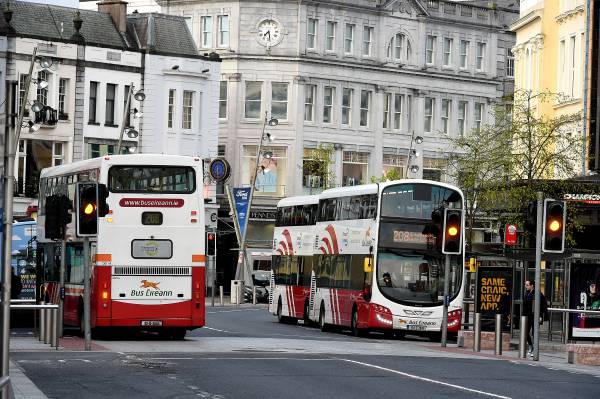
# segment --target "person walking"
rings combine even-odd
[[[533,355],[533,329],[535,319],[534,314],[535,286],[533,280],[526,280],[525,285],[525,290],[523,298],[523,316],[527,316],[528,330],[527,335],[528,352],[531,358]],[[547,310],[547,302],[544,294],[540,291],[540,319],[543,320],[543,316]]]

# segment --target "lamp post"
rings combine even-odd
[[[129,110],[131,102],[132,94],[134,90],[134,83],[132,82],[128,91],[127,99],[123,113],[123,115],[120,127],[120,132],[118,144],[116,152],[117,154],[121,153],[122,142],[125,129],[125,123],[130,112]],[[137,91],[132,97],[139,102],[143,102],[146,96],[142,90]],[[128,133],[128,137],[132,139],[136,138],[140,135],[136,130],[129,126]],[[132,153],[135,152],[135,147],[130,147],[128,151]],[[136,115],[141,116],[142,114],[135,109],[134,116]]]
[[[420,170],[418,165],[411,165],[411,160],[413,156],[416,158],[420,155],[413,147],[414,142],[418,145],[422,144],[424,140],[422,136],[415,136],[414,129],[412,132],[410,145],[409,147],[409,151],[407,159],[406,170],[406,177],[409,178],[409,173],[416,174]]]
[[[266,132],[267,125],[273,127],[278,125],[278,120],[274,118],[267,118],[267,112],[265,112],[265,117],[263,122],[259,144],[257,151],[256,160],[253,177],[250,182],[251,186],[248,202],[247,216],[248,222],[252,205],[254,191],[256,187],[255,186],[258,175],[258,169],[260,164],[262,148],[265,142],[273,142],[275,138],[274,136]],[[245,281],[247,277],[244,272],[244,267],[248,267],[249,273],[251,270],[248,262],[246,250],[246,240],[247,226],[241,235],[240,249],[243,258],[241,262],[238,262],[238,269],[239,273],[236,273],[239,277]],[[269,158],[273,156],[270,151],[264,155]],[[248,281],[252,282],[251,277]]]
[[[4,165],[5,174],[4,181],[4,213],[3,258],[2,309],[1,349],[0,354],[1,358],[0,365],[1,373],[0,380],[5,380],[9,375],[10,317],[11,277],[12,267],[11,263],[12,251],[12,235],[15,157],[17,152],[22,128],[28,127],[30,132],[34,132],[40,129],[38,125],[30,121],[24,125],[23,121],[25,110],[28,100],[30,88],[32,81],[41,86],[44,81],[32,79],[32,74],[36,59],[37,47],[33,48],[29,70],[25,84],[22,102],[18,111],[16,124],[14,121],[14,104],[17,99],[15,95],[16,91],[16,81],[6,81],[6,106],[5,148]],[[42,58],[39,65],[43,69],[48,69],[52,64],[52,59]],[[33,112],[40,111],[43,105],[36,101],[32,107]],[[8,383],[2,389],[2,398],[8,397]]]

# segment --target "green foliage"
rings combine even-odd
[[[402,173],[400,170],[393,168],[395,169],[390,169],[385,173],[379,179],[374,176],[371,177],[371,181],[372,183],[376,183],[388,181],[399,180],[403,178]]]

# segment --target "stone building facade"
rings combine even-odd
[[[192,27],[192,34],[201,53],[217,52],[222,56],[220,103],[219,151],[232,163],[233,175],[230,184],[237,186],[249,185],[252,178],[265,115],[279,119],[278,127],[267,126],[266,131],[277,138],[266,148],[274,154],[270,161],[261,161],[259,178],[268,176],[269,184],[257,190],[254,203],[256,221],[247,235],[257,244],[269,242],[270,215],[280,197],[319,192],[323,182],[302,166],[313,150],[321,145],[332,147],[331,168],[334,186],[366,183],[394,170],[406,177],[411,147],[419,156],[410,156],[410,164],[418,166],[418,171],[408,176],[446,180],[442,162],[448,153],[447,135],[456,136],[491,121],[489,112],[496,100],[513,88],[514,63],[510,50],[514,45],[514,35],[507,26],[518,17],[518,10],[503,7],[503,2],[483,7],[474,2],[403,0],[287,1],[214,1],[196,0],[158,1],[163,12],[184,16]],[[423,136],[423,144],[414,144],[413,136]],[[257,250],[257,258],[265,255]]]

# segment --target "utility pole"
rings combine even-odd
[[[540,302],[541,296],[540,292],[541,278],[541,264],[543,217],[543,192],[537,192],[536,244],[535,257],[535,267],[534,290],[534,316],[532,321],[530,321],[533,325],[534,332],[533,343],[533,361],[539,361],[539,329],[540,307]]]

